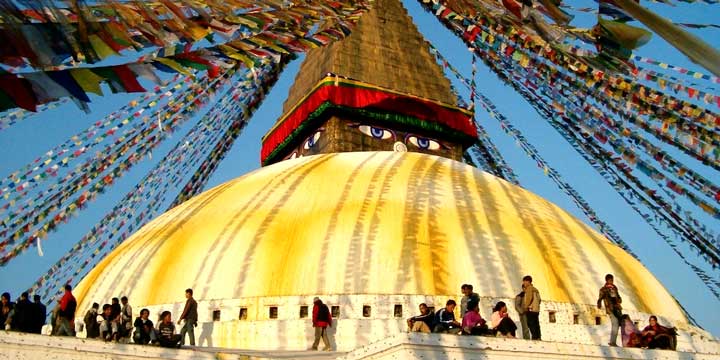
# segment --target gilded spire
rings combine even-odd
[[[429,52],[428,46],[407,12],[399,0],[376,0],[371,10],[361,18],[353,33],[344,40],[310,51],[300,69],[283,107],[285,113],[305,96],[316,83],[328,73],[336,74],[341,76],[424,98],[437,100],[450,105],[456,105],[456,100],[450,89],[450,81],[444,76],[443,71]]]

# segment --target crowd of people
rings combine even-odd
[[[469,284],[462,284],[461,289],[463,296],[460,301],[460,322],[455,318],[456,301],[452,299],[448,300],[445,306],[433,314],[425,302],[419,305],[420,314],[407,320],[409,331],[431,333],[429,332],[473,335],[504,336],[514,338],[518,327],[509,315],[507,305],[504,301],[497,302],[493,308],[489,323],[479,313],[480,296],[473,291],[473,286]],[[539,322],[540,293],[532,284],[532,276],[524,276],[522,286],[523,290],[516,296],[515,307],[520,317],[524,338],[529,339],[540,340],[541,336]]]
[[[135,344],[155,344],[165,347],[182,347],[186,333],[191,345],[195,346],[194,329],[197,325],[197,302],[192,298],[193,290],[188,288],[185,292],[186,302],[185,307],[177,324],[183,323],[180,333],[177,333],[170,311],[164,311],[159,315],[157,327],[149,318],[150,311],[143,308],[133,322],[133,310],[127,297],[112,298],[110,304],[103,304],[101,312],[99,303],[94,303],[84,316],[80,329],[84,327],[87,338],[103,340],[109,342],[129,342],[131,337]],[[39,294],[34,296],[34,303],[28,300],[28,293],[24,292],[14,304],[9,293],[3,293],[0,302],[2,309],[0,313],[0,323],[7,330],[40,334],[48,316],[46,306],[41,303]],[[76,336],[75,314],[78,306],[70,285],[65,285],[63,295],[51,314],[52,336]]]
[[[607,314],[610,319],[611,327],[609,346],[617,346],[617,340],[619,329],[622,336],[622,347],[632,347],[656,349],[676,349],[676,342],[677,332],[675,328],[662,326],[657,323],[657,316],[651,315],[648,320],[649,324],[641,331],[639,331],[629,315],[622,312],[622,300],[617,287],[614,283],[614,276],[608,273],[605,277],[605,283],[600,289],[597,304],[598,310],[604,306]]]
[[[137,344],[155,344],[165,347],[182,347],[187,334],[191,346],[195,345],[194,329],[198,322],[197,303],[193,297],[193,289],[185,289],[186,304],[177,322],[183,326],[178,335],[169,310],[160,313],[157,326],[150,320],[150,311],[143,308],[133,322],[133,310],[126,296],[111,299],[111,304],[103,304],[101,312],[99,303],[94,303],[82,319],[87,338],[116,342],[129,342],[130,338]],[[442,308],[433,313],[426,303],[419,304],[420,315],[406,319],[409,331],[414,332],[516,337],[517,325],[510,317],[506,302],[500,301],[493,306],[489,323],[480,314],[480,297],[469,283],[461,286],[463,296],[460,301],[460,320],[455,317],[456,301],[450,298]],[[612,274],[606,274],[604,285],[600,288],[597,304],[598,309],[604,308],[610,320],[610,335],[609,346],[617,346],[617,337],[620,332],[623,347],[635,347],[655,349],[676,349],[676,329],[659,325],[656,316],[650,316],[648,325],[641,332],[628,314],[622,312],[622,300]],[[3,293],[0,299],[0,324],[9,330],[40,334],[47,318],[46,308],[37,294],[32,302],[28,301],[29,294],[25,291],[14,304],[9,293]],[[519,318],[523,339],[541,340],[539,317],[541,300],[539,290],[533,286],[532,277],[528,275],[522,279],[522,291],[515,297],[514,306]],[[51,315],[52,335],[63,336],[76,336],[74,322],[77,304],[70,285],[65,285],[63,295]],[[316,296],[313,302],[312,323],[314,330],[314,340],[311,349],[316,351],[322,339],[326,351],[331,349],[327,329],[332,326],[332,315],[328,307]]]
[[[191,346],[195,345],[194,329],[197,325],[197,302],[193,299],[193,289],[185,289],[186,304],[177,324],[184,324],[178,334],[170,311],[163,311],[159,315],[156,327],[150,318],[150,310],[141,308],[139,315],[133,320],[133,311],[127,297],[113,298],[110,304],[103,304],[101,313],[97,313],[101,306],[95,302],[83,318],[87,338],[96,338],[112,342],[129,342],[131,336],[135,344],[152,344],[167,347],[181,347],[184,343],[184,338],[187,333]]]
[[[420,315],[407,319],[408,330],[412,332],[437,333],[448,333],[453,334],[516,337],[517,325],[509,316],[506,303],[502,301],[497,302],[492,309],[492,314],[488,323],[479,313],[480,296],[473,292],[473,286],[465,283],[461,288],[463,295],[460,308],[460,322],[455,317],[456,302],[452,299],[448,300],[445,306],[433,313],[425,302],[419,305]],[[619,331],[622,335],[622,347],[635,347],[655,349],[676,349],[676,329],[658,325],[656,316],[650,316],[649,325],[640,332],[629,315],[622,312],[622,302],[612,274],[606,274],[605,283],[600,289],[597,306],[600,310],[604,306],[610,320],[611,328],[609,346],[617,346],[617,338]],[[522,279],[522,290],[515,298],[515,309],[519,316],[523,339],[541,340],[539,317],[541,300],[539,290],[532,285],[532,277],[528,275]]]
[[[24,291],[16,302],[12,303],[10,293],[6,292],[0,296],[0,325],[5,330],[19,331],[24,332],[40,334],[46,321],[46,306],[41,303],[41,299],[39,295],[34,295],[33,302],[30,302],[28,293]]]

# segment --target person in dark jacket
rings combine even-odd
[[[36,294],[33,298],[34,301],[33,306],[33,327],[32,332],[38,334],[42,334],[42,328],[46,323],[47,313],[47,309],[45,305],[41,301],[41,297]]]
[[[325,347],[324,351],[331,351],[331,347],[327,333],[327,327],[332,327],[332,315],[327,306],[317,296],[313,300],[314,305],[313,308],[312,323],[314,330],[314,341],[311,350],[318,350],[319,341],[322,338]]]
[[[137,344],[147,344],[152,341],[153,342],[157,341],[155,330],[153,326],[153,322],[149,318],[149,309],[142,309],[140,312],[140,316],[136,318],[133,325],[135,330],[133,337],[133,341]]]
[[[175,334],[175,327],[172,321],[171,315],[171,311],[164,311],[161,315],[161,321],[158,327],[158,341],[160,346],[167,347],[175,347],[179,348],[181,345],[182,338],[180,334]]]
[[[418,332],[429,333],[432,331],[434,324],[434,315],[429,309],[425,303],[420,303],[419,308],[421,314],[408,319],[407,320],[409,331],[414,332]]]
[[[436,312],[435,321],[435,327],[432,332],[441,333],[458,333],[461,328],[461,324],[456,320],[454,312],[456,306],[456,302],[451,299],[446,302],[446,306]]]
[[[100,335],[100,325],[97,320],[99,307],[99,303],[93,303],[91,309],[88,310],[83,320],[85,325],[86,333],[86,337],[90,339],[98,338]]]
[[[526,316],[527,308],[523,307],[524,299],[524,291],[525,287],[524,284],[521,284],[522,291],[516,295],[515,300],[515,310],[517,311],[521,325],[523,339],[527,340],[531,339],[530,331],[527,322],[527,314]]]
[[[620,320],[622,316],[622,300],[617,287],[614,283],[614,276],[608,273],[605,277],[605,284],[600,288],[597,303],[597,308],[601,309],[603,304],[610,319],[611,327],[609,346],[617,346],[616,342],[620,324]]]
[[[461,287],[461,291],[464,296],[461,299],[460,316],[463,317],[468,310],[468,302],[472,300],[478,303],[480,302],[479,294],[473,292],[473,285],[469,284],[463,284]]]
[[[11,302],[11,296],[7,291],[0,296],[0,329],[9,330],[11,329],[12,315],[14,307],[14,303]]]
[[[20,298],[16,304],[15,303],[14,313],[11,326],[12,330],[23,332],[31,332],[32,328],[33,312],[32,314],[33,305],[28,298],[29,296],[28,292],[23,292]]]
[[[126,337],[126,330],[122,323],[122,309],[119,298],[116,297],[111,299],[111,313],[110,317],[114,327],[117,329],[117,335],[118,339]]]
[[[526,319],[532,340],[541,340],[541,330],[539,321],[540,303],[541,299],[538,289],[533,286],[532,278],[529,274],[523,277],[524,294],[523,297],[523,308],[526,309],[525,313]]]
[[[185,294],[186,299],[186,303],[183,311],[178,322],[179,325],[183,321],[185,322],[181,330],[180,334],[181,340],[180,344],[184,345],[185,334],[187,333],[190,341],[190,346],[195,346],[194,327],[197,326],[198,317],[197,308],[197,303],[193,297],[193,289],[186,289]]]
[[[112,312],[112,305],[108,304],[103,304],[102,311],[100,323],[100,330],[101,338],[106,341],[116,341],[119,339],[118,332],[118,327],[117,322],[113,321]]]

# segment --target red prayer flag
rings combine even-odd
[[[4,91],[10,99],[11,98],[16,105],[24,109],[35,112],[36,111],[37,99],[32,89],[30,82],[26,79],[20,78],[13,74],[8,73],[6,74],[0,75],[0,90]]]
[[[112,66],[111,68],[117,75],[122,83],[123,86],[128,93],[135,92],[146,92],[146,89],[143,88],[137,80],[134,73],[127,65]]]

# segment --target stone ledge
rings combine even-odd
[[[0,331],[0,359],[25,360],[50,359],[55,360],[144,360],[160,359],[195,360],[250,360],[273,359],[333,359],[345,353],[331,352],[299,351],[262,351],[199,347],[187,349],[174,349],[143,345],[115,343],[107,343],[102,341],[71,337],[58,337],[14,332]]]
[[[64,360],[86,360],[97,359],[130,360],[150,359],[247,360],[274,359],[334,359],[338,357],[348,360],[361,359],[510,359],[514,360],[532,357],[546,359],[606,359],[707,360],[720,358],[716,354],[619,348],[614,347],[557,342],[485,337],[411,333],[399,334],[358,348],[349,353],[301,351],[244,350],[200,347],[191,349],[170,349],[143,345],[107,343],[103,341],[69,337],[57,337],[11,332],[0,332],[0,359],[27,360],[43,359]]]
[[[519,359],[527,358],[560,359],[645,359],[668,360],[688,360],[692,359],[703,360],[718,359],[718,355],[687,352],[660,350],[652,350],[567,343],[488,337],[410,333],[404,333],[356,349],[339,359],[347,360],[362,359]]]

